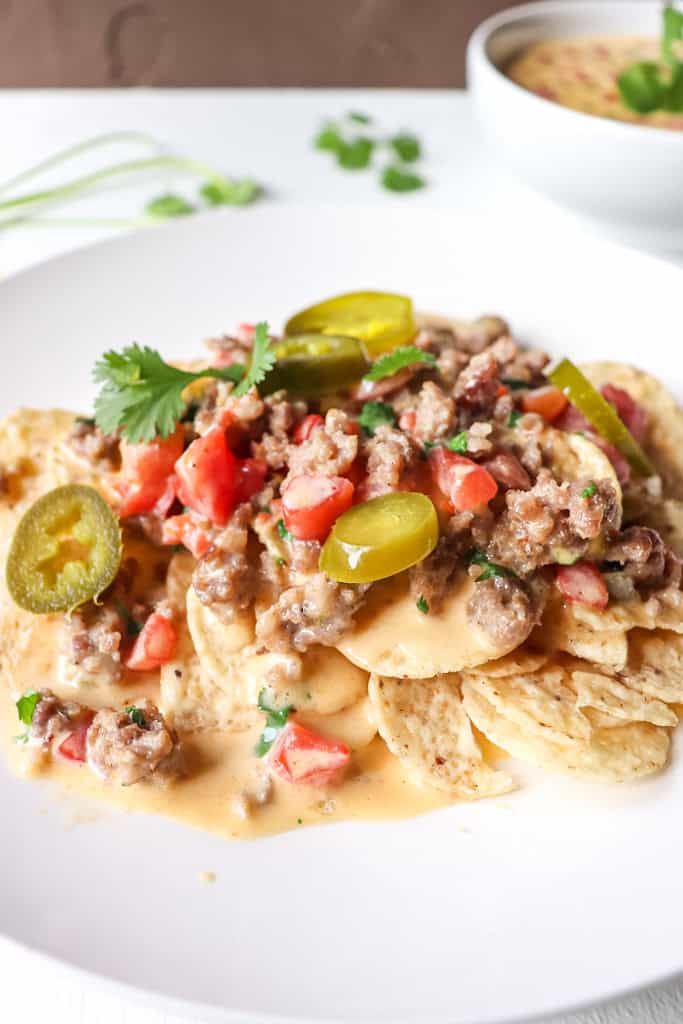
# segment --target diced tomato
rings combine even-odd
[[[410,434],[414,433],[417,418],[417,414],[415,410],[408,410],[401,414],[399,421],[399,426],[401,430]]]
[[[314,431],[324,426],[324,418],[318,414],[309,414],[299,423],[295,429],[293,437],[296,444],[300,444],[310,439]]]
[[[206,553],[211,545],[211,538],[202,527],[197,524],[191,514],[185,513],[167,518],[162,524],[162,544],[167,545],[183,544],[198,560]]]
[[[238,325],[236,336],[241,343],[245,344],[253,344],[255,333],[255,325],[247,322],[243,322]]]
[[[612,384],[607,384],[600,389],[603,396],[615,409],[627,428],[638,442],[642,442],[646,435],[649,418],[647,411],[634,400],[628,392]]]
[[[540,414],[547,422],[553,422],[564,412],[568,405],[568,399],[559,388],[549,385],[532,390],[526,393],[521,401],[524,412]]]
[[[165,518],[176,500],[177,496],[176,492],[177,482],[175,474],[168,477],[165,490],[156,503],[153,510],[161,519]]]
[[[335,520],[353,503],[354,485],[347,478],[326,476],[321,474],[305,474],[292,478],[282,492],[282,507],[284,524],[294,537],[301,540],[325,540],[330,531]]]
[[[501,397],[505,395],[510,393],[510,388],[506,385],[500,384],[496,393],[497,397]]]
[[[322,787],[335,782],[350,759],[350,749],[346,744],[325,738],[294,721],[290,721],[282,731],[269,752],[268,759],[271,768],[287,782]]]
[[[470,459],[441,447],[436,447],[429,452],[429,463],[433,478],[437,486],[450,501],[455,511],[465,511],[487,503],[497,494],[498,486],[493,476],[482,466]]]
[[[182,425],[179,423],[174,433],[164,440],[158,438],[148,443],[130,444],[124,441],[120,442],[122,466],[119,478],[114,485],[123,498],[119,512],[122,518],[151,511],[159,501],[168,494],[169,478],[173,472],[174,464],[183,451],[184,435]]]
[[[262,489],[268,470],[267,463],[261,458],[245,458],[238,461],[238,469],[235,493],[235,506],[247,501]]]
[[[215,524],[224,525],[235,507],[238,472],[238,461],[228,447],[225,434],[219,427],[212,427],[206,434],[192,442],[188,448],[174,465],[178,479],[177,493],[183,504]]]
[[[571,565],[556,567],[556,582],[560,591],[567,600],[592,608],[603,609],[607,606],[609,599],[609,593],[604,579],[594,562],[583,560]]]
[[[127,668],[137,671],[150,671],[158,668],[174,657],[177,641],[177,636],[175,628],[169,618],[161,612],[153,612],[146,621],[141,632],[136,639],[132,649],[125,662]]]
[[[613,445],[602,437],[592,432],[587,432],[586,436],[598,447],[603,451],[613,466],[618,479],[620,483],[625,483],[629,481],[631,474],[631,468],[629,462],[619,450]]]
[[[86,754],[87,732],[94,717],[94,711],[88,711],[83,713],[80,724],[62,740],[57,749],[58,754],[68,760],[79,762],[85,762],[86,758]]]

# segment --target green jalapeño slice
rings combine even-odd
[[[311,398],[334,393],[347,388],[358,382],[367,371],[370,364],[362,345],[356,338],[338,335],[328,335],[320,333],[308,333],[285,338],[274,346],[277,362],[259,389],[263,393],[270,393],[285,388],[292,394]]]
[[[628,461],[635,474],[641,477],[649,477],[657,472],[640,445],[627,428],[614,409],[576,366],[569,359],[564,359],[547,375],[554,385],[559,388],[602,437],[620,451]]]
[[[425,494],[410,492],[393,492],[352,507],[338,518],[321,552],[319,568],[335,581],[350,583],[369,583],[395,575],[422,560],[435,548],[440,534],[436,508]]]
[[[408,297],[396,294],[380,292],[353,292],[334,297],[307,308],[294,316],[286,323],[285,332],[289,336],[309,332],[351,336],[363,342],[368,353],[373,357],[408,343],[416,334],[412,303]]]
[[[117,573],[122,557],[121,535],[118,521],[100,494],[92,487],[71,484],[54,489],[37,500],[27,511],[19,523],[13,538],[7,564],[6,577],[9,594],[19,606],[37,614],[71,610],[91,599],[96,598],[111,584]]]

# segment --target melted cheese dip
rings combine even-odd
[[[683,131],[683,115],[660,111],[645,115],[636,114],[622,103],[617,86],[618,75],[628,66],[638,61],[659,61],[659,40],[650,37],[625,36],[621,37],[584,37],[549,40],[532,45],[506,69],[506,74],[511,80],[541,97],[574,110],[600,117],[647,126]]]

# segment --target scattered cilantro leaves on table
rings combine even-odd
[[[390,154],[390,162],[379,171],[379,183],[388,190],[399,193],[411,192],[424,187],[426,182],[413,166],[422,156],[422,147],[419,139],[414,133],[405,131],[388,136],[370,128],[371,119],[368,115],[357,112],[350,112],[340,119],[325,121],[312,142],[316,149],[333,153],[338,165],[345,170],[362,170],[373,166],[373,159],[377,154],[386,153]]]

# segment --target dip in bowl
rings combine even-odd
[[[634,61],[658,58],[662,7],[656,2],[559,2],[551,0],[510,9],[485,21],[472,36],[468,48],[468,81],[481,127],[497,158],[525,183],[625,240],[672,250],[683,250],[683,115],[664,111],[640,115],[621,104],[616,80],[619,73]]]

